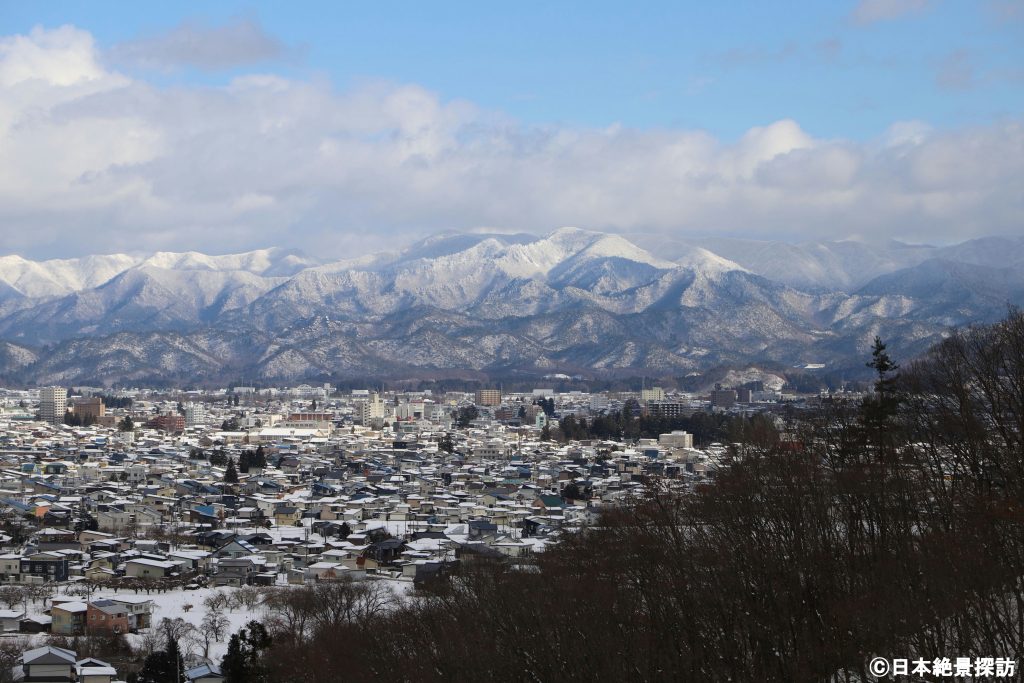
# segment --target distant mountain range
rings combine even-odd
[[[493,374],[684,375],[715,367],[790,366],[824,362],[827,371],[861,373],[871,340],[880,334],[898,359],[924,351],[952,327],[1004,317],[1008,304],[1024,304],[1024,238],[983,238],[948,247],[827,242],[798,245],[725,239],[685,240],[646,235],[631,238],[565,227],[539,239],[532,235],[453,234],[431,237],[401,251],[323,264],[293,251],[270,249],[217,257],[198,253],[159,253],[146,257],[115,255],[35,262],[14,255],[0,258],[0,378],[7,382],[70,383],[126,382],[275,381],[330,377],[432,377],[468,370]]]

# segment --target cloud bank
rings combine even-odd
[[[723,141],[699,130],[549,127],[527,126],[466,102],[448,101],[414,84],[371,83],[340,93],[328,83],[249,75],[219,87],[160,87],[109,69],[89,33],[69,26],[0,39],[0,217],[5,251],[38,257],[131,250],[194,249],[219,253],[276,244],[333,256],[374,249],[440,230],[471,230],[483,226],[539,232],[566,225],[631,233],[724,234],[783,239],[888,238],[941,242],[997,233],[1019,234],[1024,220],[1024,126],[1016,120],[956,131],[933,131],[920,122],[898,122],[872,142],[815,138],[790,119],[751,128],[736,141]]]

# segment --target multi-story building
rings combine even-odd
[[[194,403],[190,402],[185,407],[185,423],[187,427],[200,426],[204,424],[206,419],[206,413],[205,406],[201,403]]]
[[[730,408],[737,402],[737,393],[735,389],[723,389],[717,384],[715,390],[711,392],[711,403],[713,407],[720,408]]]
[[[664,400],[666,401],[649,401],[646,406],[648,414],[655,416],[666,417],[670,418],[685,417],[692,415],[694,411],[693,407],[687,403],[680,401]]]
[[[480,389],[476,391],[475,404],[483,406],[499,406],[501,403],[501,391],[498,389]]]
[[[658,441],[659,445],[670,448],[676,448],[693,449],[693,435],[685,431],[672,431],[671,433],[661,434]]]
[[[654,387],[650,388],[645,388],[641,390],[641,401],[663,401],[665,398],[665,394],[662,387]]]
[[[172,433],[178,433],[184,431],[186,424],[186,417],[177,413],[170,412],[154,418],[146,423],[147,427],[158,429]]]
[[[78,397],[71,399],[71,406],[75,415],[80,418],[83,424],[91,424],[99,422],[101,417],[105,416],[105,406],[101,397],[86,398]]]
[[[359,402],[358,407],[361,424],[368,426],[375,421],[382,421],[385,416],[385,406],[383,401],[378,394],[372,393],[367,400]]]
[[[54,387],[45,387],[40,390],[40,419],[52,425],[59,425],[63,423],[67,407],[67,392],[65,388],[53,386]]]

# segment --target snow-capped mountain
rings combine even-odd
[[[722,238],[687,239],[683,240],[654,235],[640,235],[635,238],[637,243],[668,258],[697,246],[705,248],[760,275],[793,287],[854,292],[876,278],[902,269],[916,266],[932,258],[987,267],[1007,267],[1024,264],[1024,237],[987,237],[945,247],[910,245],[894,241],[887,244],[876,245],[853,241],[822,242],[798,244]]]
[[[69,259],[57,259],[35,262],[16,255],[0,256],[0,292],[32,298],[42,298],[64,295],[101,286],[121,274],[133,269],[146,267],[183,272],[214,271],[239,271],[261,276],[290,276],[316,263],[294,251],[274,248],[221,256],[210,256],[196,252],[175,253],[162,251],[151,255],[116,254]]]
[[[838,242],[804,245],[715,240],[641,239],[648,249],[620,236],[565,227],[548,235],[452,234],[434,236],[399,251],[321,264],[278,248],[218,257],[193,252],[102,256],[36,263],[13,255],[0,260],[0,379],[44,382],[230,379],[246,376],[285,379],[319,376],[411,376],[458,370],[493,372],[652,372],[684,374],[713,367],[816,362],[858,370],[874,334],[882,334],[895,352],[916,353],[940,338],[949,326],[998,319],[1010,304],[1024,303],[1024,239],[992,238],[944,248]]]

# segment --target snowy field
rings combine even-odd
[[[153,602],[152,624],[155,629],[165,617],[172,620],[179,618],[198,628],[208,611],[206,600],[218,593],[229,595],[238,589],[232,587],[208,588],[194,590],[177,590],[161,593],[153,592],[148,595],[144,591],[122,590],[117,592],[107,591],[98,591],[91,596],[90,601],[106,598],[120,598],[147,599]],[[209,658],[218,664],[226,652],[228,639],[251,620],[263,621],[266,616],[265,610],[261,605],[251,609],[244,606],[238,606],[230,603],[219,611],[229,622],[222,639],[210,645]],[[412,582],[387,579],[366,579],[386,584],[397,602],[411,599],[414,590]],[[135,634],[128,634],[129,641],[134,649],[142,649],[150,628]],[[202,656],[202,646],[195,641],[181,643],[183,652]],[[48,634],[39,634],[27,637],[32,646],[44,644]],[[81,596],[70,596],[58,591],[54,598],[82,601]],[[42,604],[34,606],[30,605],[29,615],[43,615]],[[275,588],[289,590],[290,586],[278,586]]]

